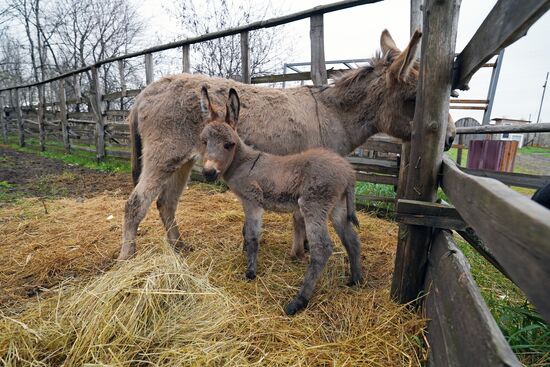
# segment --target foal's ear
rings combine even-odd
[[[397,57],[400,53],[401,51],[396,45],[391,35],[387,29],[384,29],[384,30],[381,35],[380,40],[380,44],[382,52],[384,55],[388,55],[389,59],[392,60]]]
[[[229,91],[228,99],[226,105],[226,112],[225,121],[234,128],[235,128],[238,121],[240,109],[240,101],[237,93],[235,89],[231,88]]]
[[[204,118],[211,120],[215,119],[216,115],[216,114],[211,104],[211,103],[206,86],[202,86],[201,91],[200,107]]]
[[[416,30],[412,36],[408,46],[404,51],[400,53],[398,57],[394,60],[391,66],[389,71],[396,80],[402,81],[406,81],[413,67],[416,60],[416,52],[420,44],[420,41],[422,34],[419,30]]]

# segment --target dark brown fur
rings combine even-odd
[[[185,186],[195,159],[204,152],[198,137],[205,124],[199,106],[201,87],[208,84],[212,103],[224,106],[229,88],[238,89],[241,102],[240,121],[237,131],[244,142],[262,151],[282,155],[300,152],[312,147],[324,147],[346,156],[373,135],[382,132],[406,140],[410,139],[418,75],[418,65],[412,58],[417,47],[420,34],[415,35],[404,52],[399,51],[388,32],[384,31],[381,37],[382,53],[373,58],[371,65],[346,72],[330,86],[275,89],[242,84],[230,80],[187,74],[165,77],[145,88],[136,99],[130,115],[130,124],[132,135],[132,171],[136,186],[127,203],[123,229],[123,243],[118,259],[127,259],[134,254],[136,230],[154,199],[158,196],[157,205],[170,242],[181,245],[180,235],[174,217],[179,197]],[[450,119],[447,130],[447,143],[451,142],[455,132],[454,124]]]
[[[303,244],[306,237],[310,246],[310,262],[299,294],[284,308],[287,314],[292,315],[307,305],[332,251],[333,245],[328,232],[327,222],[330,217],[334,227],[348,253],[351,273],[350,286],[361,282],[360,243],[351,224],[359,225],[355,212],[355,171],[348,161],[336,153],[327,149],[315,148],[294,155],[280,156],[261,152],[244,144],[234,128],[238,126],[239,100],[236,90],[230,89],[224,121],[211,105],[206,87],[203,87],[201,103],[208,123],[201,133],[200,138],[205,147],[203,162],[203,174],[210,182],[221,176],[229,187],[241,200],[245,214],[244,239],[248,260],[246,277],[253,280],[256,276],[257,256],[259,245],[263,210],[293,212],[295,232],[292,254],[298,257],[303,256]]]

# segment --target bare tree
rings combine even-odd
[[[273,15],[277,13],[272,7],[270,2],[260,3],[252,0],[236,3],[226,0],[176,0],[169,13],[174,14],[180,25],[185,36],[196,36],[211,32],[234,27],[266,18],[267,14]],[[241,67],[240,42],[239,36],[230,36],[193,45],[193,52],[198,55],[193,61],[192,66],[194,71],[212,76],[239,79],[242,74]],[[280,55],[291,53],[290,43],[285,40],[286,33],[280,27],[250,32],[249,36],[250,60],[251,76],[271,73],[274,69],[279,68],[282,63]]]

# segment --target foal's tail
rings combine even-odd
[[[131,148],[131,161],[132,175],[133,185],[136,186],[138,182],[142,167],[141,157],[142,155],[142,143],[141,138],[139,134],[138,127],[138,119],[137,104],[131,108],[128,120],[130,132]]]
[[[347,217],[348,221],[350,222],[358,228],[359,227],[359,223],[358,219],[356,215],[355,206],[355,183],[353,180],[348,186],[345,193],[346,197]]]

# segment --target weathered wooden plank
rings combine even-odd
[[[507,185],[514,186],[538,189],[550,183],[550,175],[535,175],[518,173],[484,170],[472,169],[461,167],[460,169],[464,172],[473,175],[482,177],[493,178]]]
[[[353,165],[356,170],[370,173],[387,174],[393,175],[397,176],[398,172],[398,167],[396,161],[385,160],[381,159],[373,159],[358,157],[347,157],[348,161]]]
[[[138,95],[142,90],[143,89],[134,89],[130,90],[127,90],[125,94],[124,94],[120,91],[110,93],[103,95],[103,100],[106,101],[110,101],[119,99],[123,97],[134,97]]]
[[[444,157],[442,184],[443,189],[457,210],[483,241],[514,282],[519,286],[545,319],[550,322],[550,265],[550,211],[497,181],[492,179],[469,175],[463,172],[449,158]]]
[[[18,138],[20,147],[25,147],[25,136],[22,113],[20,102],[20,98],[19,89],[13,89],[13,95],[10,90],[10,96],[16,112],[16,116],[18,128]]]
[[[311,78],[314,85],[322,85],[327,84],[327,78],[324,48],[324,35],[323,14],[317,14],[310,17],[310,31],[311,53]]]
[[[94,95],[93,102],[92,104],[95,111],[96,121],[96,144],[97,160],[103,160],[105,156],[105,148],[104,115],[104,105],[102,97],[103,94],[99,77],[99,72],[98,68],[94,67],[91,69],[92,73],[92,79]]]
[[[69,131],[67,113],[66,99],[65,82],[64,78],[58,81],[58,94],[60,110],[60,122],[62,130],[62,134],[64,146],[66,151],[70,153],[70,148]]]
[[[500,50],[513,43],[526,34],[528,30],[550,7],[550,0],[499,0],[485,19],[468,44],[456,59],[453,78],[453,89],[460,89],[465,90],[469,89],[468,84],[471,78],[478,69],[493,56],[497,54]]]
[[[368,139],[366,143],[361,146],[360,148],[367,150],[386,153],[392,153],[397,154],[401,153],[401,144],[403,143],[398,142],[382,140],[374,139]]]
[[[144,55],[145,62],[146,82],[147,86],[153,82],[154,78],[154,74],[153,67],[154,67],[153,62],[153,57],[152,53],[149,53]]]
[[[487,134],[506,133],[516,133],[539,132],[550,132],[550,123],[531,123],[533,124],[517,125],[483,125],[477,126],[457,127],[456,132],[458,134],[462,134],[483,133]]]
[[[397,183],[397,178],[396,176],[384,175],[380,175],[372,173],[370,173],[356,172],[356,179],[359,181],[363,181],[367,182],[383,184],[392,185],[396,185]]]
[[[278,74],[274,75],[256,76],[250,79],[252,84],[273,83],[295,81],[301,81],[312,80],[311,73],[309,72],[297,72],[299,73]],[[327,70],[326,69],[327,77],[331,77],[331,78],[340,74],[343,72],[347,71],[347,69],[331,69]]]
[[[45,84],[40,84],[42,85],[38,85],[38,100],[39,100],[37,112],[37,118],[39,129],[39,145],[41,151],[46,151],[45,141],[46,137],[44,124],[45,126]]]
[[[486,110],[486,107],[482,106],[451,106],[448,108],[452,109],[457,110]]]
[[[245,31],[240,33],[241,60],[241,81],[246,84],[250,84],[250,69],[249,60],[250,56],[249,43],[249,32]]]
[[[191,72],[190,53],[190,45],[186,44],[182,46],[182,72],[185,73],[189,73]]]
[[[465,230],[468,226],[454,207],[437,203],[417,201],[417,200],[398,199],[396,209],[396,221],[407,224],[455,230]]]
[[[424,2],[422,49],[411,144],[410,164],[405,195],[406,199],[435,202],[439,177],[439,170],[442,158],[449,107],[449,96],[451,92],[451,82],[450,77],[453,64],[460,0],[439,1],[435,0],[428,0]],[[392,298],[402,303],[408,303],[416,300],[423,290],[428,249],[431,239],[431,228],[420,226],[401,226],[399,237],[404,236],[405,240],[400,242],[397,251],[391,291]]]
[[[489,100],[483,99],[456,99],[452,98],[454,99],[450,99],[450,103],[459,104],[488,104],[489,102]]]
[[[356,201],[362,202],[369,201],[373,201],[389,203],[394,203],[395,199],[391,197],[384,197],[373,195],[356,195]]]
[[[125,118],[129,115],[129,111],[125,110],[108,110],[104,113],[108,116],[121,117]]]
[[[0,95],[0,125],[2,126],[2,130],[3,140],[4,144],[8,144],[8,135],[9,131],[8,126],[8,122],[6,118],[5,117],[5,113],[4,108],[5,108],[3,95]]]
[[[481,367],[508,366],[522,366],[512,351],[491,314],[472,277],[467,260],[457,247],[452,238],[451,234],[446,231],[438,230],[435,235],[428,261],[428,269],[426,279],[426,289],[428,293],[425,303],[425,312],[428,319],[429,365],[434,366],[477,366]]]

